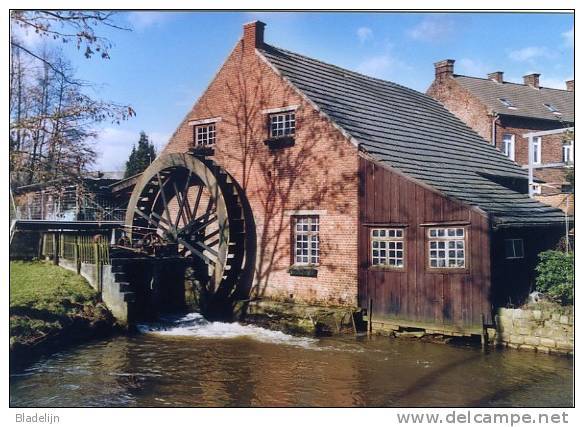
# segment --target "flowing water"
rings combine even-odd
[[[302,338],[249,325],[208,322],[199,315],[192,313],[181,318],[168,318],[156,324],[142,325],[138,335],[116,337],[83,345],[54,354],[11,376],[10,387],[11,406],[55,407],[62,406],[397,406],[572,406],[573,359],[518,351],[494,351],[486,354],[476,347],[444,345],[416,341],[360,337]]]

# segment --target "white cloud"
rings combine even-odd
[[[540,78],[540,86],[545,87],[559,89],[566,89],[566,80],[570,80],[568,78],[564,79],[552,77],[547,77],[543,75]]]
[[[508,51],[508,57],[512,60],[520,62],[532,62],[538,58],[550,58],[551,54],[548,49],[544,47],[534,46],[531,46],[520,49]]]
[[[391,73],[399,69],[409,69],[410,67],[402,61],[388,54],[383,54],[368,58],[361,62],[357,67],[357,71],[363,74],[384,79],[391,75]]]
[[[479,60],[475,60],[468,58],[462,58],[456,62],[456,67],[460,72],[462,74],[474,76],[478,76],[485,77],[489,72],[495,71],[490,65],[486,64]]]
[[[361,43],[363,43],[369,40],[373,39],[373,32],[371,28],[365,27],[361,27],[357,29],[357,35]]]
[[[95,143],[95,148],[99,155],[96,163],[93,169],[105,171],[123,171],[127,160],[133,145],[138,143],[139,137],[139,131],[129,130],[113,127],[107,127],[99,131]],[[165,132],[152,132],[146,131],[150,141],[154,143],[157,153],[161,151],[169,140],[171,133]]]
[[[566,32],[561,33],[561,36],[563,40],[565,48],[566,47],[573,48],[574,46],[574,28],[572,27],[571,29],[566,31]]]
[[[453,21],[442,15],[438,16],[432,16],[426,18],[406,32],[410,37],[416,40],[423,41],[439,41],[448,38],[454,31]]]
[[[156,26],[160,26],[167,22],[172,17],[172,13],[166,12],[137,11],[128,13],[127,19],[134,29],[138,31],[141,31],[148,28]]]

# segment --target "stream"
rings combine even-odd
[[[573,358],[509,350],[483,352],[477,347],[427,343],[415,340],[347,336],[319,338],[297,337],[251,325],[207,321],[196,312],[184,316],[168,317],[157,323],[140,325],[138,334],[114,337],[77,346],[48,356],[20,371],[12,373],[10,379],[10,404],[14,407],[67,407],[238,406],[342,406],[436,407],[443,406],[514,406],[561,407],[571,406],[573,401]]]

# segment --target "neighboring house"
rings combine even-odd
[[[125,208],[129,197],[123,199],[119,197],[109,187],[120,180],[123,176],[123,172],[90,172],[80,179],[64,178],[48,182],[22,186],[14,189],[14,196],[16,207],[16,220],[71,221],[123,221],[125,217]]]
[[[535,137],[532,157],[535,173],[534,196],[548,204],[564,209],[568,206],[569,213],[573,213],[573,197],[566,205],[566,194],[561,190],[566,188],[566,172],[573,167],[574,157],[574,142],[572,134],[562,131],[574,126],[574,80],[566,81],[566,90],[541,87],[539,83],[539,74],[524,75],[524,84],[518,84],[504,81],[503,72],[498,71],[488,74],[487,79],[454,74],[454,60],[443,60],[435,64],[435,79],[426,93],[439,101],[454,114],[512,160],[525,167],[529,164],[527,133],[555,130],[559,132]]]
[[[202,146],[244,191],[255,221],[256,249],[252,296],[305,304],[367,307],[372,300],[374,317],[392,324],[420,326],[435,330],[475,333],[481,330],[483,316],[490,323],[494,306],[522,302],[533,284],[538,252],[555,246],[564,230],[564,213],[528,197],[526,172],[491,145],[430,96],[390,82],[376,79],[264,43],[264,23],[256,22],[244,25],[244,33],[204,93],[173,134],[163,153],[186,152]]]

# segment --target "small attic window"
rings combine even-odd
[[[505,98],[498,98],[499,101],[506,107],[510,109],[515,109],[517,108],[509,99]]]
[[[561,115],[561,113],[553,104],[547,103],[542,104],[551,112],[554,114],[559,115]]]

